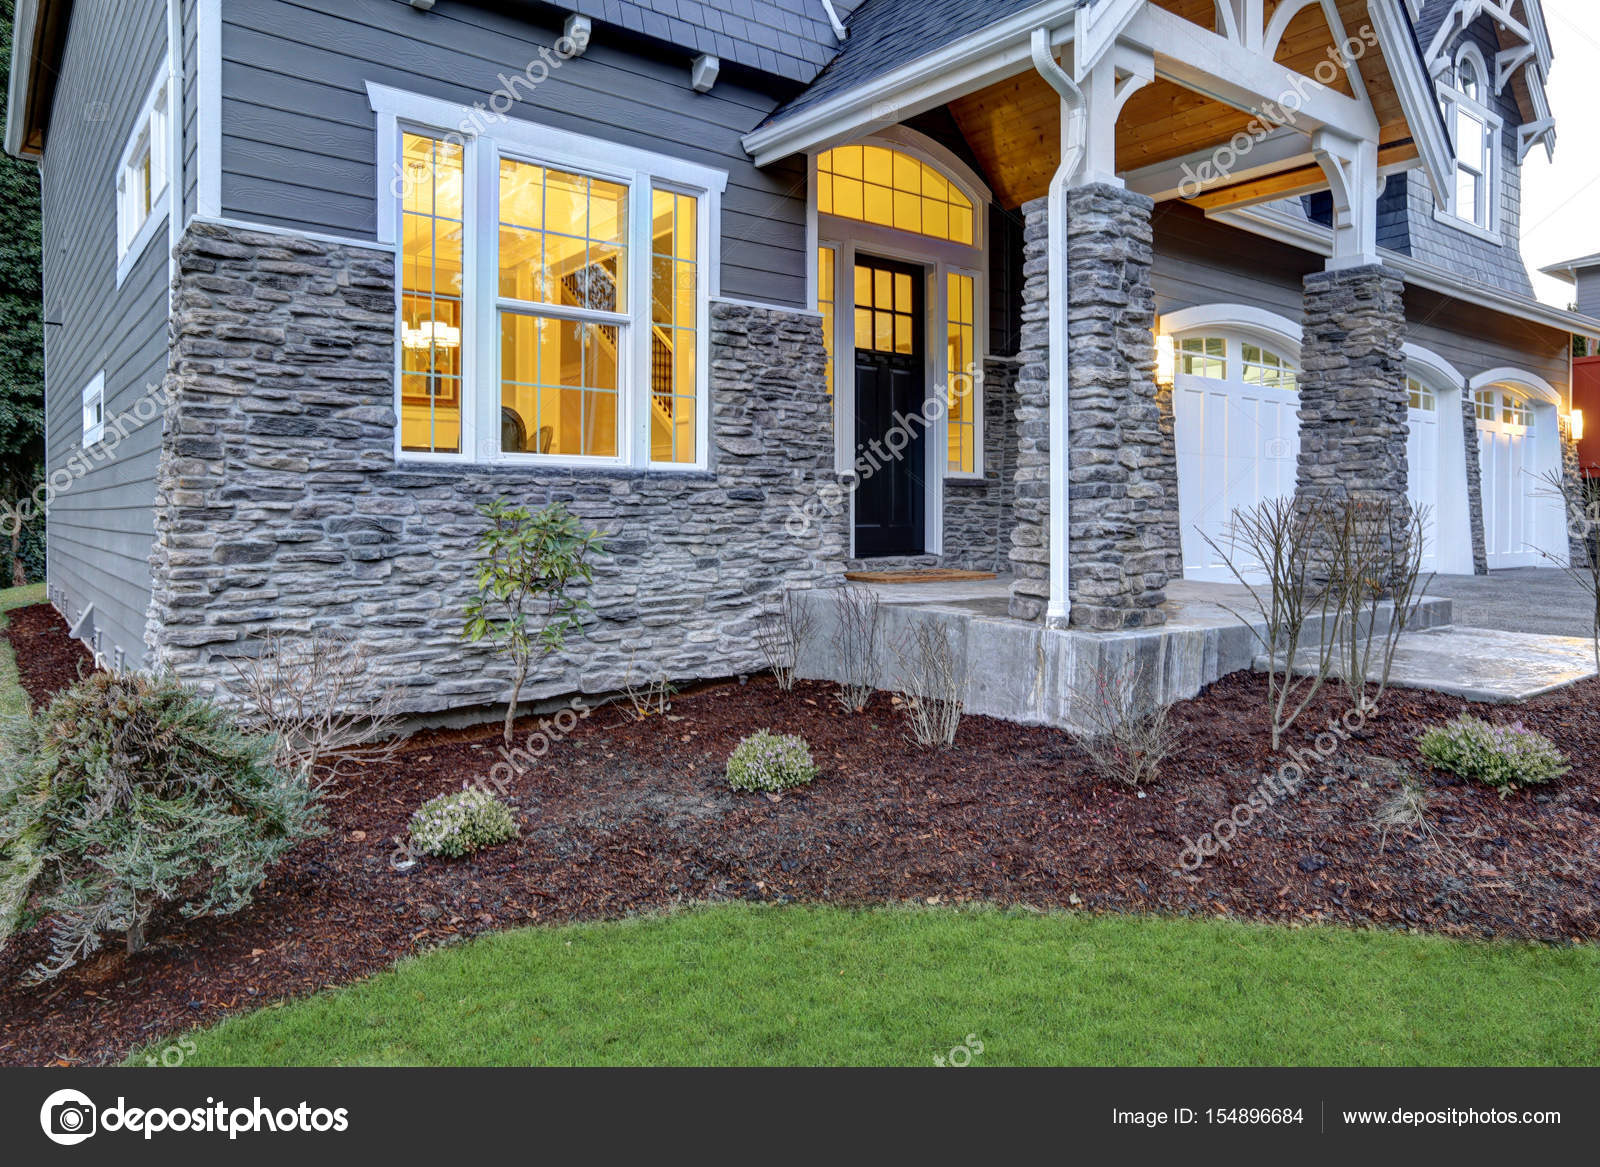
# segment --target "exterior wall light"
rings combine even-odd
[[[1170,388],[1175,384],[1176,366],[1176,354],[1174,338],[1167,335],[1157,335],[1155,339],[1156,349],[1156,366],[1155,379],[1158,384]]]

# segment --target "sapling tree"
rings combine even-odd
[[[583,617],[592,607],[575,590],[593,580],[592,556],[603,551],[602,534],[588,527],[562,503],[556,501],[536,511],[499,498],[479,507],[489,524],[476,543],[482,557],[476,575],[478,594],[466,605],[464,635],[471,642],[487,641],[508,651],[513,663],[513,681],[504,723],[504,741],[509,748],[513,742],[513,727],[523,685],[536,661],[564,649],[567,634],[581,630]]]

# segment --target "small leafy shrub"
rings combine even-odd
[[[152,916],[171,905],[188,917],[230,914],[247,905],[270,865],[299,842],[320,832],[319,787],[272,764],[276,742],[270,735],[242,732],[222,709],[171,678],[99,673],[84,678],[33,715],[8,722],[0,734],[0,949],[33,917],[53,917],[52,956],[29,973],[31,979],[48,980],[99,949],[107,935],[122,934],[130,954],[143,948]]]
[[[804,739],[796,735],[780,735],[762,730],[743,739],[730,755],[726,771],[728,783],[734,790],[775,792],[811,783],[819,773]]]
[[[1464,713],[1454,721],[1424,733],[1419,746],[1422,756],[1435,767],[1494,786],[1504,798],[1518,788],[1550,781],[1566,773],[1570,768],[1566,758],[1549,739],[1517,722],[1509,726],[1493,725]]]
[[[457,858],[517,838],[518,830],[510,809],[484,790],[468,788],[458,793],[439,796],[426,803],[413,814],[409,828],[410,837],[418,849],[428,854],[449,858]]]

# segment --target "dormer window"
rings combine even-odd
[[[1455,142],[1455,174],[1439,217],[1446,223],[1499,242],[1498,155],[1502,120],[1488,107],[1489,89],[1485,64],[1475,45],[1463,45],[1454,70],[1454,88],[1441,85],[1441,97],[1446,121]]]

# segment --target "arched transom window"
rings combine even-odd
[[[817,159],[819,212],[914,233],[969,246],[974,242],[974,210],[972,201],[934,168],[907,153],[876,145],[850,145],[823,152]]]

